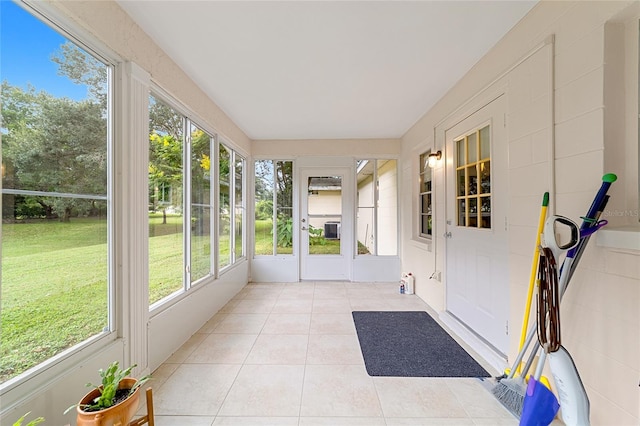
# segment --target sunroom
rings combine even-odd
[[[86,392],[84,383],[98,380],[96,371],[113,361],[136,366],[135,374],[155,373],[159,424],[517,424],[511,415],[497,412],[489,391],[471,382],[404,382],[368,377],[362,367],[350,311],[426,311],[492,375],[502,374],[518,353],[542,197],[549,192],[548,215],[563,215],[579,224],[607,172],[618,175],[600,219],[608,222],[591,238],[562,301],[562,344],[573,358],[590,401],[590,418],[593,425],[636,425],[640,423],[640,243],[638,152],[640,3],[635,1],[499,2],[267,2],[39,1],[2,1],[2,236],[0,418],[9,425],[28,411],[54,425],[74,424],[74,416],[62,412]],[[180,371],[205,365],[221,370],[221,397],[172,411],[164,385]],[[371,406],[358,412],[357,398],[343,406],[309,392],[324,379],[371,398]],[[244,357],[208,362],[219,349],[211,341],[222,336],[247,349]],[[298,394],[285,405],[264,405],[252,389]],[[416,406],[429,405],[417,389],[426,389],[443,396],[431,413]],[[245,317],[253,331],[239,331],[223,321],[233,314]],[[279,343],[288,350],[270,354],[259,363],[255,349]],[[411,385],[411,405],[393,404],[394,394]],[[318,359],[332,346],[344,349],[336,364]],[[411,272],[413,294],[398,294],[398,281]],[[281,380],[300,387],[268,387]],[[298,331],[277,334],[284,323]],[[263,363],[273,376],[259,376]]]

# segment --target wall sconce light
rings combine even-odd
[[[437,152],[429,154],[427,163],[430,168],[434,168],[439,160],[442,158],[442,153],[439,149]]]

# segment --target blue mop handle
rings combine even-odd
[[[567,276],[564,282],[564,290],[565,290],[574,273],[580,259],[592,234],[605,224],[607,221],[597,222],[600,216],[604,210],[608,201],[609,197],[607,193],[612,183],[617,180],[617,176],[611,172],[603,176],[601,186],[596,195],[586,215],[582,217],[583,221],[580,228],[580,239],[578,244],[572,249],[568,251],[567,258],[574,259],[569,264],[569,268]],[[565,267],[564,261],[560,273],[562,277]]]
[[[606,206],[609,197],[607,193],[612,183],[617,180],[617,176],[611,172],[603,176],[601,186],[596,195],[585,217],[582,217],[583,221],[580,228],[581,231],[597,226],[598,219]],[[578,252],[582,252],[591,233],[583,233],[587,235],[580,240],[579,244],[568,252],[566,256],[574,258]]]

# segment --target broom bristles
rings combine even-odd
[[[497,398],[500,403],[515,416],[519,418],[521,417],[526,390],[522,378],[505,379],[500,379],[492,390],[492,394]]]

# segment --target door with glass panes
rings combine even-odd
[[[446,310],[503,354],[508,352],[508,317],[509,311],[507,209],[508,190],[506,129],[504,121],[505,103],[503,95],[446,131],[447,169],[446,248]]]
[[[351,168],[302,168],[300,175],[300,211],[298,228],[300,233],[300,274],[302,280],[347,280],[351,277],[349,268],[353,253],[353,215],[347,212],[353,212]]]

